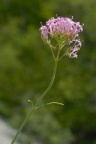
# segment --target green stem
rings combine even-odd
[[[32,107],[32,108],[26,118],[25,118],[17,132],[12,141],[11,144],[15,144],[14,143],[17,137],[25,125],[29,118],[34,109],[34,107]]]
[[[35,108],[37,108],[46,94],[48,93],[52,86],[54,82],[56,74],[57,66],[59,58],[60,50],[61,49],[58,49],[57,56],[55,59],[54,69],[53,70],[53,74],[50,82],[48,87],[47,88],[43,93],[38,100],[35,105]]]
[[[29,113],[22,123],[16,134],[13,139],[11,143],[11,144],[15,144],[13,143],[15,142],[17,137],[25,125],[33,111],[36,110],[39,105],[46,94],[48,93],[52,86],[54,82],[57,68],[58,58],[59,60],[59,55],[60,51],[58,49],[57,57],[56,57],[54,66],[53,73],[51,80],[48,87],[47,88],[40,97],[36,103],[31,109]]]
[[[48,87],[47,88],[43,93],[38,100],[35,105],[35,107],[38,107],[45,95],[48,93],[52,86],[54,82],[55,77],[57,68],[57,61],[55,61],[53,72],[53,74],[50,82]]]

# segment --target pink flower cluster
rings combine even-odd
[[[70,47],[69,57],[73,58],[77,58],[77,52],[80,48],[82,45],[80,39],[78,39],[79,33],[79,32],[83,31],[83,29],[82,25],[78,22],[74,22],[72,19],[63,17],[56,17],[58,18],[53,18],[49,19],[46,23],[46,24],[47,25],[41,26],[40,31],[41,31],[41,35],[42,39],[46,42],[51,38],[49,37],[54,38],[56,39],[56,37],[58,42],[58,40],[61,41],[61,43],[64,43]]]

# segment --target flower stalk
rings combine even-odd
[[[41,37],[46,44],[48,44],[51,50],[54,60],[54,65],[52,77],[50,82],[48,86],[43,93],[38,99],[36,103],[34,105],[32,102],[32,106],[30,111],[23,122],[22,123],[16,134],[13,139],[11,143],[12,144],[15,142],[19,134],[27,122],[30,117],[32,113],[33,112],[39,108],[46,105],[54,104],[63,105],[62,103],[56,102],[52,102],[42,105],[41,104],[42,101],[51,88],[54,82],[56,74],[58,61],[62,59],[65,55],[69,56],[71,58],[77,58],[77,53],[80,48],[82,45],[80,39],[78,39],[79,34],[83,29],[79,22],[74,22],[72,19],[68,18],[60,17],[56,17],[58,18],[53,18],[49,19],[46,23],[47,24],[43,26],[42,25],[40,29],[41,33]],[[65,50],[63,54],[61,54],[61,52],[64,47]],[[67,46],[67,49],[65,49],[65,46]],[[30,99],[29,102],[31,102]]]
[[[15,144],[14,143],[16,140],[19,134],[27,122],[31,115],[33,111],[35,111],[37,108],[42,106],[43,105],[40,106],[41,103],[43,99],[49,91],[51,88],[54,82],[56,74],[57,66],[58,63],[60,50],[58,50],[57,56],[55,60],[53,71],[52,77],[50,82],[47,88],[46,89],[37,101],[35,105],[32,106],[30,111],[27,116],[22,123],[16,134],[13,139],[11,143],[11,144]],[[64,105],[62,103],[54,102],[48,104],[53,104]]]

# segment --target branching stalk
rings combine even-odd
[[[16,142],[17,137],[27,122],[30,116],[34,110],[35,110],[40,106],[41,102],[47,93],[48,93],[52,86],[54,82],[56,74],[58,60],[59,58],[60,51],[58,48],[57,56],[55,60],[53,71],[53,74],[50,82],[47,88],[43,93],[38,100],[35,105],[33,105],[31,109],[26,118],[25,118],[17,132],[12,141],[11,144],[14,144],[15,140]]]

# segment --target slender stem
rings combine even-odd
[[[57,57],[56,57],[54,66],[53,73],[51,80],[48,87],[47,88],[40,97],[36,103],[31,109],[26,118],[25,118],[17,132],[12,141],[11,144],[15,144],[13,143],[15,142],[17,137],[25,125],[33,111],[36,110],[39,105],[46,94],[48,93],[52,86],[54,82],[57,68],[58,58],[59,60],[59,55],[60,51],[58,49]]]
[[[38,100],[35,105],[35,108],[39,107],[38,106],[41,102],[45,95],[48,93],[52,86],[54,82],[56,74],[57,66],[59,58],[60,50],[61,49],[58,49],[57,56],[55,59],[54,69],[53,70],[53,74],[50,82],[48,87],[47,88],[43,93]]]
[[[47,88],[43,93],[38,100],[35,105],[35,107],[39,107],[38,106],[41,102],[45,95],[48,93],[52,86],[54,82],[55,77],[57,68],[57,61],[55,61],[53,72],[53,74],[50,82],[48,87]]]
[[[65,55],[66,57],[67,53],[65,53],[58,59],[61,60]]]
[[[51,48],[50,46],[52,54],[55,61],[55,56],[53,50],[52,46]]]
[[[11,143],[11,144],[15,144],[14,143],[17,137],[25,125],[29,118],[34,109],[34,107],[32,107],[32,108],[25,119],[24,120],[21,125],[13,139]]]

